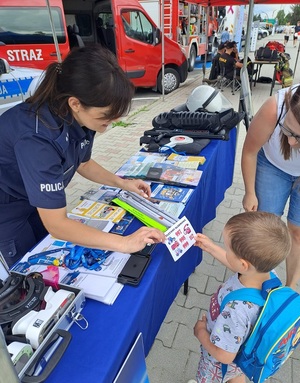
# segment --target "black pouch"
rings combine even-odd
[[[151,260],[151,255],[142,255],[138,253],[131,254],[131,255],[118,277],[118,282],[122,284],[126,284],[134,286],[138,286]]]

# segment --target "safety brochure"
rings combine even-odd
[[[203,156],[195,156],[181,155],[174,153],[172,153],[167,157],[166,162],[180,167],[192,169],[198,169],[199,165],[203,165],[206,160],[207,159]]]
[[[196,234],[191,224],[187,218],[185,216],[179,220],[171,227],[165,232],[166,237],[166,241],[165,243],[171,254],[175,262],[185,254],[185,253],[195,242],[194,238]]]
[[[171,185],[159,184],[155,185],[157,186],[153,186],[153,189],[151,193],[151,198],[155,200],[160,200],[172,202],[176,202],[186,204],[195,189],[187,188],[185,188]]]
[[[90,200],[84,199],[74,208],[72,209],[71,213],[78,216],[82,216],[88,218],[110,220],[115,223],[117,223],[122,219],[126,212],[125,210],[119,207],[110,205],[104,203],[92,201]]]

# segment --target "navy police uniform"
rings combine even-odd
[[[44,106],[36,113],[31,104],[22,103],[4,113],[0,118],[0,251],[10,267],[47,234],[37,212],[37,207],[48,209],[62,208],[66,206],[66,197],[64,189],[69,183],[80,164],[90,159],[95,132],[81,126],[69,115],[63,120],[59,117],[51,113],[48,107]]]

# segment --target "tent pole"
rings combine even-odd
[[[295,76],[295,73],[297,65],[298,59],[300,48],[300,42],[299,40],[297,54],[295,63],[293,76]]]
[[[165,91],[164,84],[165,66],[165,56],[164,52],[165,42],[164,35],[165,37],[164,30],[164,26],[165,28],[164,21],[164,0],[162,0],[161,3],[161,23],[162,41],[162,101],[165,101]]]
[[[204,83],[204,79],[206,74],[206,67],[207,61],[209,38],[208,34],[209,30],[209,9],[210,5],[208,3],[208,5],[206,8],[206,22],[205,27],[206,43],[206,47],[205,51],[204,62],[202,67],[203,75],[202,83]]]
[[[56,33],[54,24],[52,16],[51,8],[49,0],[46,0],[46,2],[49,14],[49,18],[52,31],[53,35],[53,38],[55,46],[57,57],[58,62],[62,62],[61,54],[60,53],[59,46]]]
[[[249,9],[247,21],[247,31],[245,43],[244,52],[244,56],[243,65],[245,69],[246,71],[247,69],[247,59],[249,55],[249,51],[251,36],[252,22],[253,18],[254,6],[254,0],[250,0],[249,3]]]

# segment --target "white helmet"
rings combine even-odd
[[[232,104],[216,89],[208,85],[201,85],[196,87],[188,97],[186,104],[189,111],[194,112],[200,109],[204,109],[209,112],[219,112],[225,109],[232,108]]]

